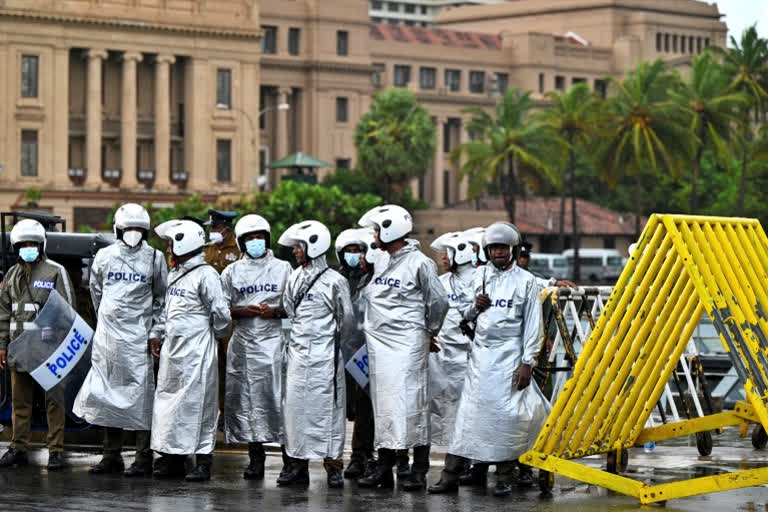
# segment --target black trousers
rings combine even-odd
[[[411,469],[413,473],[427,474],[430,466],[429,462],[430,446],[427,445],[413,447],[413,463]],[[382,448],[378,450],[379,456],[379,464],[386,468],[392,468],[397,464],[398,450]]]
[[[442,479],[451,482],[457,481],[460,475],[471,461],[467,458],[450,454],[446,454],[445,461],[445,467],[442,473]],[[514,479],[514,469],[517,462],[515,459],[511,461],[494,462],[496,468],[497,482],[511,484]],[[488,470],[489,463],[474,462],[475,471]]]
[[[121,452],[123,447],[123,436],[124,430],[120,428],[109,427],[105,427],[104,440],[103,457],[109,459],[117,459],[121,456]],[[136,462],[152,462],[152,453],[150,449],[150,431],[136,431]]]

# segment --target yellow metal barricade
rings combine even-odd
[[[618,461],[623,451],[633,446],[752,421],[768,427],[768,310],[768,240],[758,220],[670,215],[652,215],[596,325],[577,360],[572,377],[566,383],[533,448],[519,459],[534,467],[630,495],[646,503],[768,483],[768,467],[653,485],[576,463],[572,459],[614,451]],[[738,403],[735,410],[646,429],[646,421],[659,400],[703,312],[709,315],[745,387],[749,403]]]

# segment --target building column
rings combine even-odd
[[[155,188],[159,190],[169,189],[170,183],[170,65],[175,62],[175,57],[171,55],[158,55],[155,60],[155,119],[154,126],[155,138],[154,145],[155,167]]]
[[[87,112],[86,127],[86,163],[87,169],[85,186],[99,186],[102,182],[101,171],[102,121],[102,71],[103,61],[109,56],[105,49],[90,49],[88,53],[87,92],[86,108]]]
[[[276,150],[277,154],[271,160],[277,160],[288,156],[288,110],[279,110],[278,106],[284,103],[288,103],[288,98],[291,93],[291,88],[278,88],[277,103],[275,106],[276,114]],[[284,169],[278,171],[281,177],[288,171]]]
[[[444,154],[443,150],[444,142],[444,129],[447,119],[441,116],[436,118],[436,123],[437,141],[433,169],[433,193],[432,208],[445,208],[444,197]]]
[[[55,187],[59,189],[70,186],[71,182],[68,177],[69,158],[60,158],[60,155],[67,155],[69,144],[69,81],[70,51],[68,47],[54,49],[54,66],[56,81],[56,86],[53,91],[54,101],[54,111],[53,150],[50,167],[53,171],[53,182]]]
[[[143,59],[140,52],[124,52],[123,57],[122,83],[121,132],[121,163],[122,171],[121,182],[123,187],[130,188],[138,185],[136,154],[137,134],[137,63]]]
[[[464,201],[468,200],[469,177],[465,176],[465,177],[459,179],[459,186],[458,201]],[[461,126],[459,131],[460,135],[460,144],[464,144],[470,141],[469,134],[466,128],[468,124],[468,119],[462,118],[461,122]],[[461,159],[460,166],[464,163],[465,159]]]

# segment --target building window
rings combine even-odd
[[[380,17],[373,17],[372,20],[373,23],[376,24],[380,24],[384,22],[384,20]]]
[[[453,92],[459,92],[461,85],[461,71],[453,69],[445,69],[445,83],[448,91]]]
[[[216,95],[217,108],[222,109],[231,109],[231,70],[227,69],[218,69],[217,72],[217,97]]]
[[[393,12],[398,12],[399,10],[399,4],[396,2],[389,2],[388,5],[388,11]]]
[[[483,93],[485,89],[485,73],[482,71],[470,71],[470,77],[469,75],[470,85],[470,92],[475,93]]]
[[[556,77],[555,75],[555,89],[558,90],[563,91],[565,88],[565,77],[561,75],[557,75]]]
[[[678,37],[677,35],[673,35],[672,38],[672,49],[675,54],[678,50]]]
[[[37,176],[38,172],[38,132],[33,130],[23,130],[21,133],[21,176]]]
[[[405,13],[411,14],[415,14],[416,9],[416,5],[412,4],[405,4]]]
[[[264,54],[276,54],[277,30],[277,26],[262,26],[263,33],[261,41],[261,52]]]
[[[691,36],[689,38],[689,49],[688,53],[693,54],[694,52],[694,38],[695,37]]]
[[[426,6],[421,6],[421,13],[422,15],[426,15],[428,11]],[[426,25],[427,24],[423,25],[426,26]]]
[[[342,158],[344,159],[336,159],[336,168],[339,169],[350,169],[350,159],[346,158]]]
[[[394,85],[397,87],[406,87],[410,79],[410,75],[411,67],[407,65],[394,65]]]
[[[539,93],[544,93],[545,87],[545,77],[544,73],[539,73],[538,76],[538,87]]]
[[[294,56],[299,55],[300,47],[300,29],[295,27],[289,28],[288,49],[289,54]]]
[[[601,79],[595,79],[594,82],[594,89],[604,100],[606,97],[607,90],[606,81],[602,79]]]
[[[383,6],[383,2],[380,0],[373,0],[372,3],[372,9],[377,10],[381,10]]]
[[[430,90],[435,88],[436,84],[436,69],[429,67],[420,67],[420,88]]]
[[[584,83],[586,82],[586,78],[580,77],[573,77],[572,80],[572,85],[580,83]]]
[[[509,77],[507,73],[495,73],[496,85],[496,90],[499,94],[504,95],[509,87]]]
[[[665,52],[669,52],[670,50],[670,35],[668,34],[664,34],[664,50]]]
[[[451,143],[452,123],[450,119],[448,122],[442,123],[443,137],[443,153],[450,153],[452,144]]]
[[[603,244],[605,249],[615,249],[616,247],[616,241],[615,237],[604,237],[603,240]]]
[[[32,55],[22,55],[21,68],[21,96],[25,98],[34,98],[38,97],[38,56]]]
[[[217,159],[217,181],[220,183],[229,183],[231,180],[231,140],[227,139],[217,139],[216,143]]]
[[[348,98],[344,97],[336,97],[336,122],[348,122]]]
[[[704,45],[705,47],[709,47],[710,45],[710,40],[709,38],[705,38]]]
[[[700,53],[702,48],[702,39],[701,37],[697,37],[696,54]]]
[[[656,50],[657,52],[661,52],[662,50],[662,34],[660,33],[656,33]]]
[[[348,31],[337,31],[337,55],[344,56],[348,55]]]

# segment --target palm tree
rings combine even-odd
[[[734,92],[730,87],[730,78],[723,68],[711,55],[705,53],[693,58],[689,80],[680,83],[678,88],[670,92],[672,98],[689,117],[689,126],[690,134],[693,138],[694,154],[692,169],[689,213],[694,214],[697,209],[697,187],[700,175],[702,156],[706,150],[711,150],[722,165],[728,168],[729,162],[732,127],[740,125],[739,108],[748,103],[748,99],[744,94]]]
[[[758,37],[755,24],[743,31],[740,42],[731,36],[731,48],[727,49],[712,46],[710,50],[722,58],[724,68],[731,80],[732,90],[744,93],[749,99],[748,103],[742,106],[741,113],[741,135],[740,140],[741,166],[739,206],[739,215],[743,215],[746,195],[746,181],[748,162],[748,148],[753,137],[753,133],[750,121],[750,109],[758,116],[765,112],[768,105],[768,40]]]
[[[580,277],[579,258],[580,243],[576,207],[575,176],[577,155],[589,146],[595,123],[598,104],[597,96],[582,82],[571,87],[567,92],[552,91],[545,94],[550,105],[539,113],[535,118],[554,133],[561,141],[567,155],[567,163],[562,165],[561,180],[560,226],[559,233],[561,250],[565,249],[565,232],[566,180],[570,184],[572,221],[572,241],[574,249],[574,259],[573,280],[578,281]]]
[[[473,139],[456,147],[451,154],[451,160],[454,165],[459,165],[459,175],[468,177],[468,192],[470,199],[477,197],[483,193],[490,182],[496,183],[499,187],[510,221],[515,222],[515,199],[520,187],[518,163],[540,171],[551,178],[553,173],[550,167],[540,156],[542,148],[550,137],[546,128],[539,123],[532,122],[528,116],[529,112],[536,106],[529,92],[523,92],[518,88],[509,88],[502,99],[497,103],[492,114],[479,107],[468,107],[462,111],[472,116],[466,128]]]
[[[669,72],[664,61],[658,60],[654,62],[641,62],[620,81],[611,80],[617,94],[606,103],[605,117],[601,123],[604,130],[598,159],[601,163],[605,179],[610,184],[614,184],[624,175],[634,176],[636,191],[636,214],[635,225],[636,235],[640,236],[640,219],[642,212],[642,175],[647,169],[658,175],[662,170],[680,176],[690,139],[686,117],[678,105],[668,100],[667,91],[675,87],[679,80],[677,75]]]

